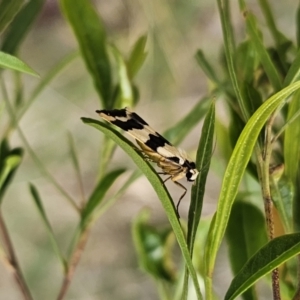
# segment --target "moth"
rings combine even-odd
[[[156,163],[158,167],[163,170],[157,174],[169,175],[164,181],[164,183],[170,179],[178,186],[184,190],[176,206],[178,216],[179,216],[178,211],[181,200],[183,199],[187,191],[186,187],[177,181],[185,177],[190,182],[194,182],[196,179],[199,173],[194,162],[189,159],[184,151],[175,147],[167,140],[152,128],[136,113],[127,108],[123,109],[103,110],[96,110],[101,118],[125,131],[135,139],[145,158],[149,161]]]

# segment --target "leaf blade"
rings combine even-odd
[[[105,29],[103,24],[91,3],[86,0],[60,0],[61,9],[69,22],[77,39],[84,61],[89,72],[93,79],[95,87],[104,107],[111,108],[114,103],[111,103],[112,97],[111,67],[106,47],[107,47],[106,34]]]
[[[144,160],[143,155],[135,150],[135,146],[119,133],[108,125],[98,121],[92,119],[86,118],[82,118],[82,121],[86,124],[92,126],[101,131],[107,136],[117,143],[131,158],[136,165],[137,165],[147,178],[153,187],[162,203],[180,247],[188,269],[190,273],[195,286],[197,297],[198,299],[202,299],[202,297],[196,273],[191,260],[185,239],[182,229],[178,220],[174,204],[168,192],[161,179],[150,164]]]
[[[39,77],[38,73],[37,73],[25,63],[21,60],[14,56],[0,51],[0,67],[7,69],[9,69],[20,72],[24,73],[37,77]]]
[[[257,139],[263,126],[269,117],[279,105],[283,103],[288,96],[295,91],[300,88],[300,82],[296,82],[277,93],[264,102],[248,121],[240,136],[234,149],[225,172],[220,195],[219,198],[217,211],[213,229],[210,230],[210,236],[207,238],[211,241],[209,245],[210,249],[206,248],[206,270],[207,278],[211,278],[213,272],[216,256],[227,225],[232,205],[237,193],[239,185],[250,158]]]
[[[232,281],[228,290],[225,296],[225,300],[229,300],[234,299],[239,295],[246,290],[252,285],[260,278],[271,272],[274,269],[278,267],[283,263],[294,256],[300,253],[300,233],[296,233],[282,236],[274,239],[262,248],[249,260],[235,277]]]

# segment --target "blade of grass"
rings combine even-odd
[[[217,253],[224,235],[233,202],[238,191],[239,185],[250,158],[260,132],[265,123],[278,106],[284,102],[293,92],[300,88],[300,82],[296,82],[277,93],[267,100],[261,106],[253,115],[247,123],[240,136],[234,149],[224,175],[224,177],[219,198],[217,211],[213,229],[210,231],[209,242],[206,246],[206,256],[205,260],[206,266],[206,275],[207,273],[206,283],[207,299],[210,300],[212,296],[212,291],[211,280]]]
[[[107,51],[107,45],[106,34],[104,26],[91,2],[87,0],[59,0],[61,9],[69,22],[73,30],[79,44],[82,55],[88,70],[93,79],[95,87],[102,102],[103,107],[108,108],[112,108],[113,105],[112,100],[112,93],[111,70],[110,63]]]
[[[225,296],[224,300],[231,300],[235,299],[242,293],[255,283],[259,279],[266,275],[286,261],[300,253],[300,233],[295,233],[279,237],[272,240],[266,245],[257,252],[243,267],[235,277],[232,281],[230,286]]]
[[[201,294],[196,272],[193,266],[192,262],[182,229],[178,220],[175,207],[173,202],[162,180],[149,163],[145,161],[143,156],[140,152],[136,150],[135,146],[119,133],[108,125],[98,121],[92,119],[86,118],[82,118],[83,122],[103,132],[107,136],[116,142],[131,158],[134,162],[144,174],[147,178],[153,187],[164,208],[175,235],[183,256],[188,269],[191,275],[192,280],[193,280],[197,296],[197,299],[203,299]]]
[[[61,264],[64,271],[66,271],[67,267],[67,263],[57,243],[54,233],[43,206],[42,201],[38,192],[38,191],[34,185],[30,183],[29,186],[30,192],[33,198],[34,202],[35,203],[39,213],[45,226],[51,242],[53,249],[59,260]]]

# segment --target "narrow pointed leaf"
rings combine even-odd
[[[237,194],[239,186],[257,140],[261,130],[265,123],[278,106],[284,102],[293,92],[300,88],[300,82],[296,82],[277,93],[267,100],[261,106],[253,115],[247,123],[242,132],[233,151],[225,173],[218,202],[218,206],[215,221],[209,237],[210,242],[207,246],[206,253],[206,270],[208,278],[211,278],[215,263],[217,253],[224,235],[233,202]]]
[[[21,162],[23,155],[23,149],[19,148],[16,148],[12,150],[5,149],[1,148],[0,151],[2,150],[7,153],[1,153],[0,170],[0,205],[3,199],[3,196],[11,181],[15,173]],[[0,147],[5,147],[2,143]]]
[[[45,226],[51,242],[54,251],[61,263],[64,270],[66,270],[67,264],[60,250],[55,237],[50,223],[48,219],[42,203],[42,201],[39,194],[37,189],[36,188],[33,184],[30,184],[29,186],[31,194],[35,203],[39,213]]]
[[[210,161],[212,156],[213,148],[214,129],[215,121],[215,103],[213,102],[210,107],[203,124],[201,136],[197,152],[196,164],[197,168],[200,172],[197,178],[196,182],[192,187],[191,203],[190,204],[188,218],[188,226],[187,243],[192,257],[193,252],[193,248],[197,230],[200,220],[202,209],[203,200],[205,189],[206,181],[210,165]]]
[[[215,103],[213,102],[210,107],[203,124],[201,136],[197,152],[196,163],[197,168],[200,172],[195,183],[192,187],[191,197],[191,201],[189,209],[188,218],[187,244],[190,252],[191,257],[193,257],[194,244],[195,242],[197,231],[199,225],[202,208],[206,182],[213,150],[213,143],[215,120]],[[183,297],[187,297],[188,293],[188,270],[186,270],[184,280]]]
[[[175,208],[172,200],[162,180],[149,163],[145,161],[143,156],[140,152],[136,150],[135,146],[119,133],[108,125],[98,121],[92,119],[86,118],[82,118],[83,122],[89,125],[94,127],[102,132],[113,140],[130,156],[133,161],[145,175],[153,187],[157,194],[157,195],[161,202],[168,217],[170,223],[172,227],[178,243],[181,249],[183,257],[191,275],[195,288],[197,295],[197,299],[202,299],[199,285],[196,273],[191,260],[183,232],[180,224],[177,217]]]
[[[16,53],[18,49],[26,35],[36,18],[40,12],[46,0],[31,0],[27,2],[18,13],[14,19],[11,23],[8,31],[5,35],[2,45],[1,50],[7,53],[12,54]]]
[[[127,170],[123,169],[117,169],[107,174],[103,177],[100,180],[89,199],[85,207],[82,212],[81,219],[82,227],[84,228],[87,224],[91,215],[92,215],[95,210],[99,205],[103,199],[105,195],[108,190],[112,185],[117,178]]]
[[[283,86],[286,86],[290,84],[295,82],[300,79],[300,50],[298,50],[298,51],[295,58],[290,67],[284,80]]]
[[[299,140],[300,132],[300,118],[298,117],[292,124],[292,125],[287,127],[285,131],[284,140],[284,153],[285,173],[290,181],[294,184],[296,183],[296,178],[299,171],[299,167],[300,155],[299,151],[300,147],[300,138]],[[300,103],[299,99],[300,95],[300,91],[297,91],[293,96],[293,101],[289,104],[287,122],[300,110]]]
[[[244,103],[236,72],[235,67],[235,48],[233,31],[232,27],[231,20],[229,5],[229,1],[217,0],[218,7],[220,16],[224,40],[225,56],[226,56],[227,66],[230,78],[237,100],[242,112],[244,118],[246,121],[249,117],[246,107]]]
[[[234,275],[238,273],[253,254],[264,245],[268,242],[264,215],[262,213],[257,207],[249,203],[241,201],[236,201],[233,206],[226,233],[226,236],[228,244],[231,267]],[[257,298],[255,289],[250,289],[243,296],[243,298],[248,300]]]
[[[60,5],[74,32],[78,41],[85,64],[93,79],[95,87],[102,101],[103,107],[109,108],[112,107],[113,103],[111,103],[112,97],[111,69],[107,49],[107,45],[106,34],[104,26],[93,6],[89,0],[60,0]]]
[[[24,0],[2,0],[0,4],[0,33],[8,26],[20,9],[25,2]]]
[[[246,22],[247,27],[247,31],[260,59],[261,64],[262,64],[267,75],[275,91],[279,91],[282,85],[280,76],[265,46],[262,41],[261,34],[258,29],[256,20],[254,16],[245,6],[244,1],[239,1],[244,3],[243,4],[241,9],[245,12],[244,15]]]
[[[147,35],[142,35],[136,42],[131,52],[127,63],[128,67],[128,75],[130,79],[133,79],[142,66],[147,56],[147,51],[146,53],[145,48],[147,40]]]
[[[16,57],[6,53],[0,51],[0,68],[9,69],[25,73],[38,77],[40,76],[31,68],[25,63]]]
[[[235,299],[242,293],[255,283],[259,279],[266,275],[286,261],[300,253],[300,233],[296,233],[282,236],[274,239],[262,248],[247,262],[236,276],[232,281],[230,286],[225,296],[224,300],[231,300]]]
[[[119,88],[119,93],[117,103],[115,103],[116,108],[117,107],[133,107],[133,92],[131,83],[129,77],[128,73],[127,66],[121,54],[117,48],[113,47],[111,48],[116,60],[118,70]]]
[[[132,228],[132,233],[135,247],[138,257],[140,267],[157,280],[165,280],[171,282],[175,280],[175,268],[172,259],[172,247],[175,241],[173,233],[170,227],[160,230],[148,224],[150,215],[149,211],[143,209],[135,219]],[[171,234],[174,239],[169,239]]]
[[[216,74],[216,73],[210,63],[209,63],[204,55],[203,51],[200,48],[196,53],[195,57],[199,65],[207,77],[213,82],[218,85],[221,85],[221,81]]]

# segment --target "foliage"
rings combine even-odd
[[[135,107],[139,100],[139,90],[135,82],[147,57],[147,34],[138,37],[129,55],[125,56],[111,39],[104,23],[90,0],[58,0],[61,12],[73,31],[80,50],[68,54],[43,77],[27,97],[22,88],[24,74],[38,76],[37,72],[19,58],[18,51],[31,26],[43,7],[45,0],[3,0],[0,4],[0,31],[3,36],[0,54],[0,68],[8,70],[1,73],[1,97],[5,103],[6,127],[1,131],[0,158],[0,203],[1,259],[11,269],[24,299],[33,299],[34,292],[28,288],[27,277],[23,275],[11,236],[4,219],[3,204],[6,200],[7,192],[22,161],[24,153],[30,156],[45,178],[51,183],[74,210],[78,216],[69,245],[69,253],[65,254],[60,245],[41,194],[36,184],[28,183],[30,193],[48,235],[54,252],[62,268],[63,278],[56,299],[65,298],[92,229],[96,222],[142,173],[152,186],[170,223],[162,229],[149,223],[150,213],[143,210],[134,220],[132,232],[140,267],[155,280],[160,299],[191,299],[194,292],[196,299],[215,299],[213,275],[221,243],[226,239],[229,251],[228,256],[234,278],[224,295],[225,299],[234,299],[239,296],[245,299],[257,299],[261,296],[254,286],[259,279],[268,282],[271,273],[273,299],[299,299],[300,291],[299,269],[300,237],[298,231],[300,223],[298,197],[300,193],[299,177],[300,155],[299,148],[300,116],[299,96],[300,52],[298,48],[300,27],[299,16],[296,21],[298,40],[291,40],[278,29],[268,0],[260,0],[259,4],[266,26],[265,31],[244,0],[239,0],[239,9],[244,18],[245,36],[243,41],[237,43],[228,1],[217,0],[224,40],[223,55],[219,62],[221,70],[210,59],[201,48],[195,54],[196,61],[209,80],[210,91],[194,105],[183,118],[165,132],[165,136],[176,146],[186,137],[199,122],[203,121],[202,131],[198,133],[196,165],[200,173],[192,189],[187,223],[177,215],[174,203],[160,176],[133,144],[115,129],[105,123],[89,118],[82,118],[83,123],[94,127],[103,138],[100,149],[101,157],[97,173],[97,181],[88,197],[85,196],[83,175],[80,166],[80,154],[71,134],[68,139],[71,158],[81,195],[77,197],[55,178],[32,148],[24,133],[20,122],[23,116],[41,93],[60,72],[79,58],[83,61],[90,77],[102,108],[112,108]],[[219,168],[222,160],[225,168],[216,212],[209,220],[209,230],[201,217],[208,173],[218,163]],[[137,169],[119,188],[115,182],[129,171],[125,167],[111,169],[112,156],[118,145],[135,164]],[[6,75],[9,71],[14,74],[14,87],[17,91],[14,99],[7,88]],[[217,114],[220,101],[227,108],[229,125],[225,125]],[[12,147],[12,135],[16,131],[24,147]],[[175,243],[180,247],[179,264],[174,261]],[[276,237],[277,228],[275,224],[280,224],[283,229],[283,235]],[[272,38],[272,42],[266,44],[263,37],[267,32]],[[117,190],[114,196],[107,195],[113,186]],[[201,282],[205,282],[205,289],[201,289]],[[279,265],[285,272],[279,272]]]

